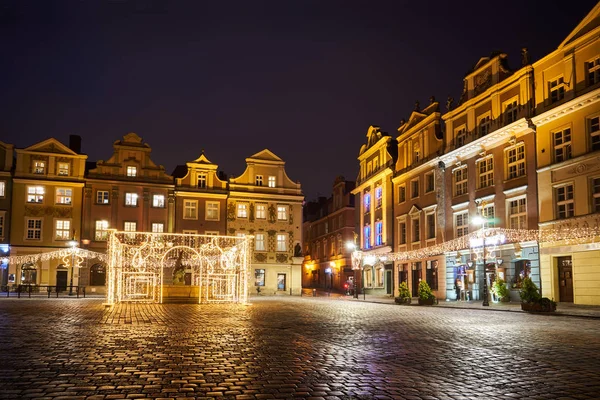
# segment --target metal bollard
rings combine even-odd
[[[316,297],[316,289],[313,289],[313,297]]]

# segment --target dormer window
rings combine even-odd
[[[45,174],[46,170],[46,165],[45,161],[41,161],[38,160],[34,161],[33,169],[33,173],[36,174]]]
[[[564,98],[565,90],[564,80],[563,76],[549,82],[550,102],[553,103],[560,101]]]
[[[256,175],[255,178],[255,185],[258,186],[263,186],[263,175]]]
[[[269,176],[268,179],[268,187],[272,187],[272,188],[276,187],[276,177],[274,176]]]
[[[197,182],[197,187],[200,189],[205,189],[207,186],[207,176],[205,173],[201,173],[198,175]]]
[[[69,174],[69,163],[63,162],[59,162],[58,165],[57,172],[59,176],[68,176]]]
[[[133,166],[127,166],[127,171],[126,169],[127,177],[136,177],[137,175],[137,167]]]
[[[590,61],[586,62],[587,83],[589,87],[590,86],[594,85],[600,81],[600,57],[596,57],[596,58]]]
[[[466,141],[466,129],[467,128],[463,127],[455,131],[455,148],[461,147],[465,145]]]

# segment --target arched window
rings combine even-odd
[[[383,265],[378,265],[380,266],[377,266],[375,271],[376,273],[376,286],[379,287],[383,287],[384,285],[384,270]]]
[[[93,264],[90,270],[90,286],[105,286],[106,282],[106,270],[105,265],[101,263]]]
[[[372,274],[373,276],[372,268],[370,267],[366,267],[364,270],[364,287],[368,287],[369,288],[373,286],[373,279]]]
[[[37,268],[34,264],[30,263],[27,263],[22,265],[21,272],[21,280],[20,284],[26,284],[33,285],[37,283]]]

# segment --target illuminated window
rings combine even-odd
[[[6,182],[4,181],[0,181],[0,197],[2,198],[6,196]]]
[[[453,175],[455,192],[455,196],[463,195],[467,193],[468,185],[468,175],[467,166],[454,170]]]
[[[288,235],[286,234],[277,234],[277,251],[280,252],[286,252],[288,249],[287,243],[288,239]]]
[[[365,193],[363,203],[364,201],[364,211],[365,213],[369,213],[371,209],[371,198],[370,193]]]
[[[256,175],[255,178],[255,185],[258,186],[263,186],[263,175]]]
[[[195,235],[197,234],[197,230],[183,230],[182,233],[185,234],[191,235]],[[206,234],[204,235],[209,235],[208,231],[204,233]],[[218,231],[216,234],[218,235]]]
[[[555,188],[556,210],[556,219],[562,219],[569,218],[574,216],[574,200],[573,193],[574,195],[573,185],[569,184]]]
[[[287,220],[288,218],[288,206],[282,205],[278,205],[277,208],[277,216],[278,220],[282,221],[283,220]]]
[[[98,241],[106,241],[108,238],[108,229],[109,225],[108,221],[104,220],[97,220],[95,223],[95,240]]]
[[[266,219],[266,208],[267,208],[265,204],[256,204],[255,209],[255,215],[256,219]]]
[[[97,204],[109,204],[109,191],[104,191],[98,190],[97,193],[97,200],[96,198]]]
[[[591,150],[594,151],[600,150],[600,117],[596,116],[588,120],[588,126],[590,137]]]
[[[69,220],[55,220],[55,240],[69,240],[71,237],[71,221]]]
[[[383,238],[383,226],[382,221],[379,221],[375,223],[375,245],[380,247],[383,243],[382,236]]]
[[[378,186],[375,190],[376,208],[381,208],[382,204],[382,187],[380,186]]]
[[[59,162],[57,166],[57,171],[59,176],[68,176],[69,174],[69,167],[70,167],[69,163],[61,162]]]
[[[255,236],[255,250],[258,251],[265,251],[265,234],[263,233],[256,233]]]
[[[554,103],[564,99],[565,89],[564,81],[563,77],[560,77],[548,83],[550,96],[550,103]]]
[[[255,286],[265,286],[265,269],[255,269]]]
[[[33,173],[36,174],[45,174],[46,163],[43,161],[35,160],[33,163]]]
[[[125,198],[125,205],[128,206],[134,207],[138,205],[138,194],[136,193],[126,193]]]
[[[197,201],[195,200],[184,200],[184,213],[183,218],[186,219],[197,219]]]
[[[276,177],[274,176],[269,176],[268,179],[268,187],[272,187],[272,188],[276,187]]]
[[[368,225],[364,227],[364,248],[367,249],[371,248],[371,227]]]
[[[600,212],[600,178],[594,178],[591,183],[592,191],[592,198],[593,212],[598,213]]]
[[[164,224],[162,223],[152,223],[152,227],[151,228],[153,233],[163,233],[164,231]]]
[[[206,204],[206,212],[205,219],[208,220],[218,221],[219,220],[220,204],[219,202],[213,202],[207,201]]]
[[[467,213],[466,211],[461,213],[455,214],[455,237],[457,238],[468,234],[469,230],[468,226],[469,222],[468,211]]]
[[[154,193],[153,198],[152,206],[158,208],[164,208],[165,204],[165,196],[160,194],[155,194]]]
[[[487,135],[490,131],[491,127],[491,123],[490,116],[488,115],[479,120],[479,133],[480,137]]]
[[[129,232],[136,232],[137,228],[137,224],[138,223],[129,221],[130,222],[124,222],[124,231]]]
[[[586,66],[587,82],[588,86],[590,86],[600,82],[600,56],[590,61],[586,62]]]
[[[508,225],[509,229],[527,229],[527,216],[526,197],[516,199],[512,199],[508,201]]]
[[[136,177],[137,175],[137,167],[133,166],[127,166],[126,172],[127,176],[128,177]]]
[[[72,189],[68,188],[57,188],[56,191],[56,204],[61,204],[70,205],[72,202]]]
[[[478,181],[478,185],[480,189],[492,186],[494,183],[493,156],[489,156],[485,158],[477,161]]]
[[[27,189],[27,202],[30,203],[42,203],[44,199],[44,196],[45,190],[44,186],[28,186]]]
[[[41,240],[42,224],[42,219],[38,218],[28,218],[26,221],[26,240]]]
[[[553,132],[553,141],[555,161],[556,163],[571,159],[572,154],[571,149],[571,131],[569,127],[565,129],[557,132]]]
[[[505,155],[507,164],[507,178],[512,179],[526,175],[525,174],[525,145],[521,143],[509,148],[505,151]]]
[[[516,121],[518,117],[518,104],[516,100],[506,104],[505,109],[505,123],[508,124],[512,123]]]
[[[482,217],[484,218],[486,227],[491,228],[495,227],[495,205],[493,204],[487,204],[489,205],[485,205],[482,209]]]
[[[197,179],[197,187],[201,189],[205,189],[207,186],[207,175],[204,173],[199,173]]]
[[[248,204],[244,203],[237,203],[237,217],[240,218],[248,218]]]

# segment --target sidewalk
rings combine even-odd
[[[521,309],[520,303],[513,302],[505,303],[496,303],[490,302],[490,306],[484,307],[481,301],[442,301],[434,307],[476,310],[480,310],[506,312],[514,312],[525,313]],[[577,305],[570,303],[558,303],[556,312],[542,315],[579,317],[586,318],[600,319],[600,306]],[[366,302],[395,305],[394,298],[386,296],[366,295],[360,294],[357,299],[350,295],[350,296],[334,292],[329,293],[322,289],[316,289],[316,297],[329,297],[333,299],[360,302]],[[313,297],[313,289],[303,289],[302,296],[309,297]],[[418,299],[414,297],[410,306],[418,306]]]

